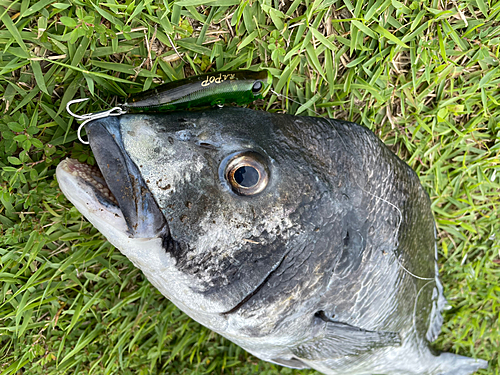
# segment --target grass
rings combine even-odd
[[[154,289],[139,272],[90,225],[62,195],[54,178],[55,166],[66,156],[93,163],[89,148],[76,141],[77,123],[63,110],[68,100],[90,96],[93,100],[78,107],[83,113],[106,109],[133,92],[144,90],[158,83],[213,70],[265,67],[273,74],[273,90],[296,99],[301,105],[270,94],[254,108],[306,115],[322,114],[363,124],[372,130],[416,171],[430,195],[439,231],[439,267],[451,309],[446,311],[442,333],[434,347],[491,361],[490,367],[479,374],[499,374],[500,366],[500,219],[500,93],[500,0],[447,1],[349,0],[283,1],[137,0],[92,2],[88,0],[0,0],[0,88],[1,92],[0,147],[0,374],[283,374],[313,374],[264,363],[186,317]]]

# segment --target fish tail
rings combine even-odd
[[[476,371],[480,369],[486,369],[488,366],[488,362],[484,360],[471,358],[451,353],[444,352],[435,358],[441,362],[438,367],[436,371],[431,374],[435,375],[467,375],[472,374]]]

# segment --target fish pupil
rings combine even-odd
[[[259,175],[258,171],[254,168],[250,166],[243,166],[239,168],[234,172],[234,179],[236,183],[243,187],[248,188],[256,185],[259,179]]]
[[[262,88],[262,83],[261,81],[257,81],[253,84],[252,88],[252,92],[255,93],[259,93]]]

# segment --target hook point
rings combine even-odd
[[[83,98],[79,99],[75,99],[68,101],[67,106],[66,104],[66,109],[69,114],[74,117],[81,120],[84,119],[86,119],[88,115],[83,115],[85,116],[78,115],[71,111],[70,107],[74,104],[84,102],[90,99],[88,98]]]

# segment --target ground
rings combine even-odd
[[[499,106],[500,0],[441,1],[353,0],[280,1],[192,0],[61,1],[0,0],[0,133],[0,374],[314,374],[262,363],[233,344],[193,322],[158,293],[128,261],[93,229],[62,195],[54,178],[55,166],[67,156],[94,163],[89,147],[77,141],[77,122],[64,111],[68,100],[87,97],[92,99],[72,108],[86,114],[123,102],[129,93],[142,91],[160,83],[210,71],[238,69],[267,69],[273,76],[272,92],[250,106],[257,109],[306,115],[321,115],[357,122],[371,129],[415,170],[431,198],[438,229],[439,266],[450,308],[435,348],[490,360],[490,368],[479,374],[499,374],[500,248],[500,145]]]

